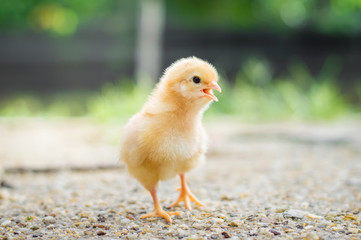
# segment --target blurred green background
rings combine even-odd
[[[220,74],[223,93],[216,96],[220,99],[207,111],[206,116],[231,115],[246,121],[311,120],[328,120],[358,116],[361,109],[361,0],[275,0],[271,1],[253,0],[202,1],[186,0],[140,0],[134,1],[112,0],[61,0],[57,1],[41,0],[14,1],[0,0],[0,116],[7,117],[41,116],[54,117],[86,116],[101,121],[123,120],[139,110],[164,68],[177,59],[193,55],[207,60],[216,66]]]

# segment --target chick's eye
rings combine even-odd
[[[201,79],[197,76],[194,76],[193,78],[193,82],[197,84],[200,83]]]

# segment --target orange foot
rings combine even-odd
[[[171,222],[172,221],[170,216],[175,215],[177,216],[181,214],[182,213],[178,211],[176,212],[167,212],[161,209],[150,213],[144,214],[140,217],[142,219],[152,217],[161,217],[165,219],[169,222]]]
[[[185,180],[184,174],[180,174],[181,181],[181,185],[180,194],[177,200],[168,207],[173,207],[179,205],[180,202],[184,201],[185,205],[185,206],[188,210],[192,210],[192,208],[190,202],[191,201],[192,201],[197,205],[201,207],[202,207],[206,206],[196,198],[188,188],[188,187]]]

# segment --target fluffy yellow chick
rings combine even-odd
[[[201,121],[204,112],[212,100],[218,101],[212,90],[222,91],[218,84],[218,75],[216,69],[210,64],[196,57],[189,57],[180,59],[167,68],[148,100],[140,111],[131,118],[124,128],[121,147],[121,158],[126,163],[129,173],[133,176],[150,192],[154,202],[155,211],[141,216],[141,218],[156,216],[162,217],[171,222],[171,215],[179,215],[181,212],[167,212],[162,209],[157,198],[157,190],[158,182],[180,175],[181,183],[180,197],[170,206],[172,207],[183,201],[187,209],[191,210],[190,200],[200,206],[204,206],[191,192],[187,186],[184,174],[197,166],[204,161],[205,157],[207,139]]]

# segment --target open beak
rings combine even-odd
[[[212,100],[217,101],[218,103],[218,98],[214,95],[213,94],[211,90],[213,89],[220,92],[222,91],[220,87],[216,81],[212,81],[209,85],[209,87],[202,90],[205,94],[205,96]]]

